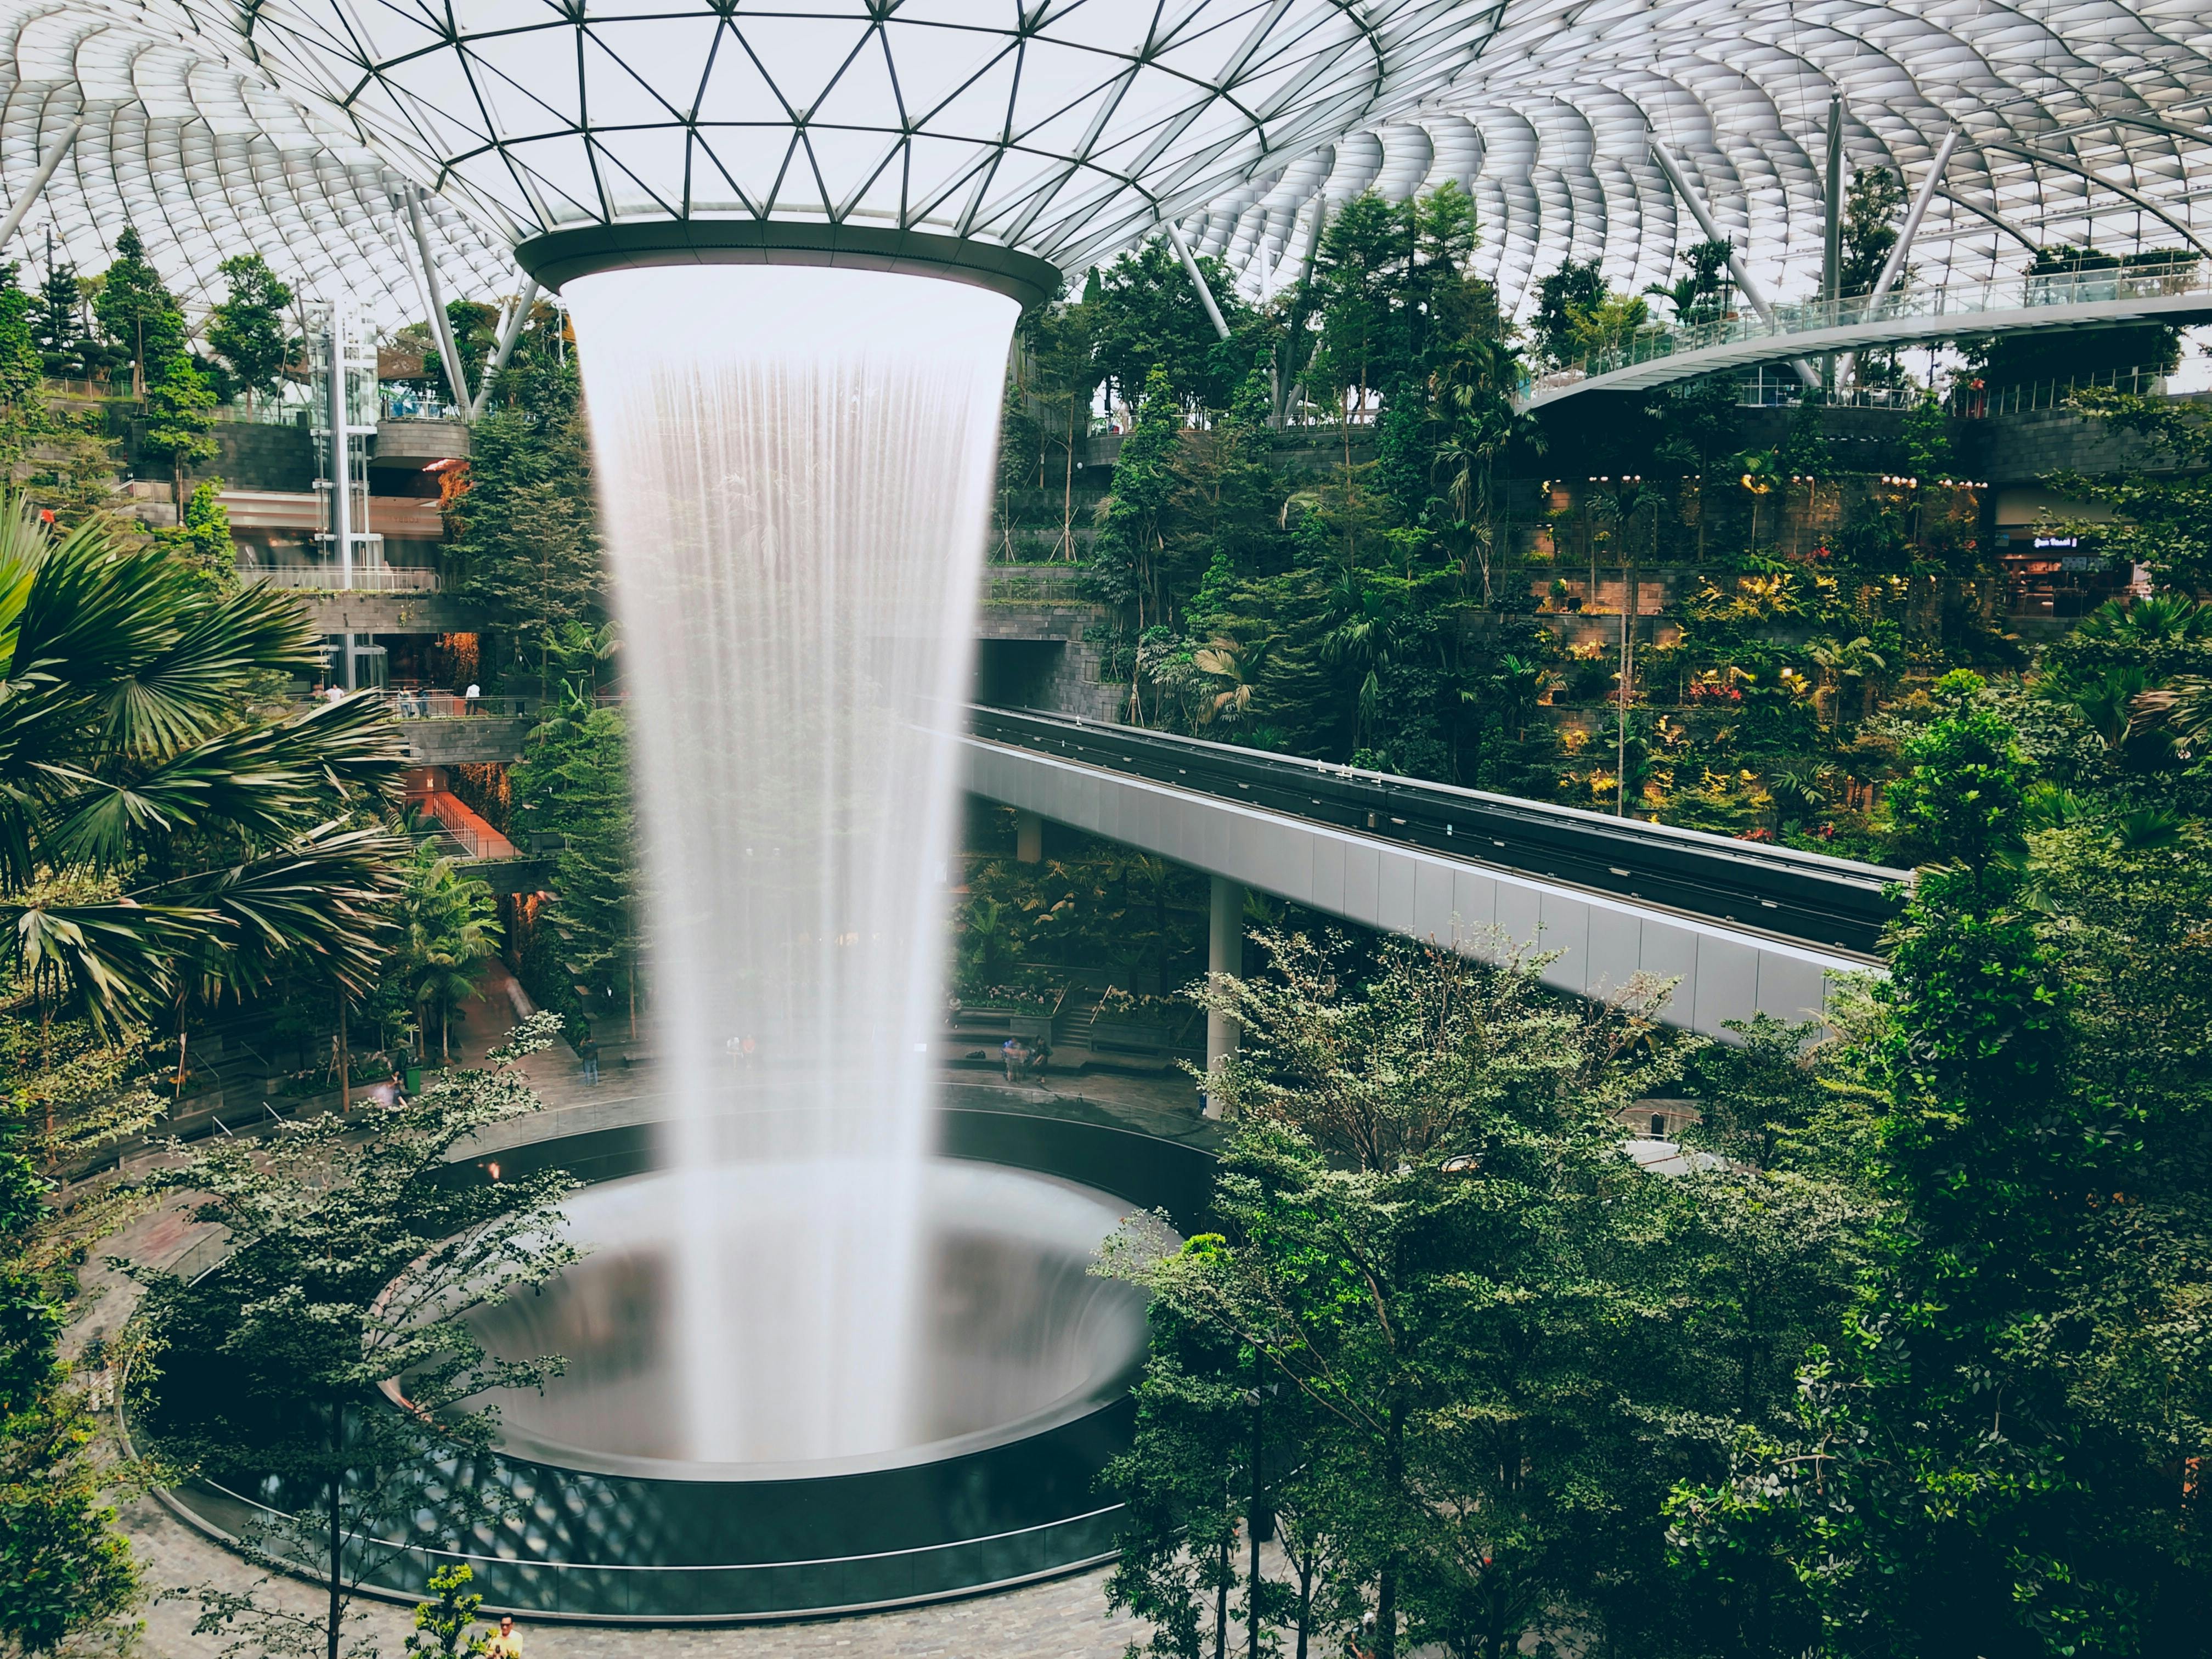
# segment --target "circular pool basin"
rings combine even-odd
[[[866,1193],[880,1172],[838,1164],[771,1163],[641,1175],[588,1188],[564,1205],[569,1241],[584,1255],[542,1291],[475,1312],[469,1321],[489,1354],[510,1361],[559,1354],[565,1369],[542,1389],[497,1392],[503,1451],[574,1469],[650,1479],[735,1481],[826,1477],[932,1462],[1042,1433],[1120,1399],[1141,1359],[1146,1334],[1142,1293],[1091,1271],[1097,1249],[1132,1207],[1112,1194],[1050,1176],[962,1159],[936,1158],[921,1166],[913,1253],[899,1250],[870,1205],[838,1200]],[[820,1310],[893,1303],[909,1312],[904,1329],[819,1329]],[[805,1232],[804,1267],[842,1268],[828,1284],[792,1283],[789,1242]],[[703,1317],[682,1313],[686,1275]],[[828,1366],[799,1362],[833,1344]]]
[[[922,1245],[902,1270],[914,1291],[908,1329],[861,1358],[898,1377],[896,1419],[852,1433],[842,1409],[797,1458],[775,1404],[757,1386],[810,1327],[778,1327],[755,1281],[771,1282],[775,1238],[791,1224],[848,1228],[860,1263],[881,1222],[866,1202],[836,1203],[866,1189],[838,1177],[795,1179],[789,1165],[687,1176],[658,1168],[652,1124],[554,1139],[494,1154],[507,1176],[558,1167],[588,1184],[567,1206],[583,1259],[544,1291],[473,1316],[488,1350],[511,1357],[560,1353],[568,1370],[544,1389],[501,1396],[502,1448],[488,1459],[428,1464],[394,1486],[378,1546],[360,1561],[368,1592],[413,1601],[439,1565],[467,1561],[489,1607],[540,1618],[649,1623],[764,1620],[858,1610],[975,1593],[1066,1571],[1109,1556],[1120,1513],[1098,1477],[1127,1443],[1145,1340],[1142,1301],[1133,1288],[1090,1271],[1097,1244],[1131,1211],[1162,1211],[1185,1234],[1200,1229],[1210,1190],[1212,1159],[1195,1147],[1115,1128],[985,1109],[939,1112],[937,1146],[916,1197]],[[728,1319],[703,1373],[673,1328],[679,1238],[711,1244],[744,1317]],[[188,1520],[234,1538],[264,1510],[289,1508],[283,1482],[242,1466],[167,1494]],[[188,1411],[191,1391],[222,1382],[180,1353],[165,1361],[161,1409]],[[456,1526],[450,1493],[490,1494],[507,1516],[497,1525]],[[455,1168],[457,1179],[491,1179],[491,1157]],[[698,1239],[700,1214],[720,1215],[713,1241]],[[678,1182],[708,1181],[704,1209]]]

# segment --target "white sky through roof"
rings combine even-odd
[[[249,246],[318,298],[343,289],[387,328],[422,313],[390,191],[403,174],[435,188],[432,236],[449,292],[489,300],[517,285],[507,244],[556,228],[673,217],[763,218],[902,227],[1014,246],[1077,272],[1176,216],[1255,294],[1295,266],[1316,197],[1413,193],[1453,178],[1476,196],[1484,228],[1478,266],[1516,307],[1563,258],[1599,258],[1619,287],[1664,280],[1695,231],[1647,153],[1653,134],[1679,153],[1760,276],[1786,296],[1817,281],[1828,100],[1843,92],[1850,167],[1893,166],[1914,184],[1953,124],[1964,137],[1914,255],[1923,281],[2016,268],[2032,244],[2212,247],[2212,9],[2199,0],[2051,0],[2033,8],[1972,0],[0,0],[0,183],[11,196],[70,118],[88,125],[9,255],[39,258],[48,225],[81,268],[97,270],[129,222],[173,283],[195,300],[219,294],[216,263]]]

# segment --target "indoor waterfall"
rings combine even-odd
[[[945,876],[958,795],[953,715],[964,695],[1013,300],[938,278],[821,267],[719,264],[607,271],[569,283],[623,653],[653,982],[652,1045],[679,1115],[668,1160],[675,1168],[669,1328],[677,1332],[681,1455],[720,1463],[860,1456],[907,1440],[928,1060],[943,995]],[[732,1202],[731,1165],[760,1201]]]

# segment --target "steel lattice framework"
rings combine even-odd
[[[2091,244],[2121,253],[2160,246],[2212,252],[2212,9],[2199,0],[1531,0],[1483,10],[1481,56],[1409,118],[1370,128],[1228,193],[1183,222],[1195,245],[1230,258],[1249,292],[1261,292],[1301,258],[1316,199],[1340,203],[1370,186],[1398,200],[1452,179],[1476,197],[1486,239],[1477,263],[1512,307],[1524,308],[1533,281],[1570,258],[1601,260],[1612,283],[1632,289],[1668,278],[1680,249],[1704,239],[1650,155],[1654,137],[1677,154],[1759,277],[1784,297],[1809,295],[1820,277],[1831,99],[1841,96],[1848,168],[1889,167],[1917,187],[1947,132],[1961,137],[1913,250],[1920,281],[1980,280],[2025,263],[2037,246]]]
[[[1476,58],[1482,37],[1461,0],[260,0],[246,27],[260,62],[321,91],[402,166],[523,241],[555,231],[626,222],[750,220],[847,225],[996,244],[1073,270],[1267,167],[1418,100]]]
[[[1316,207],[1371,187],[1399,198],[1451,178],[1475,195],[1485,229],[1479,267],[1516,307],[1565,258],[1596,258],[1622,287],[1663,280],[1697,231],[1650,153],[1654,137],[1674,150],[1760,278],[1782,295],[1808,294],[1820,276],[1830,100],[1842,96],[1849,167],[1890,167],[1917,185],[1947,132],[1961,138],[1914,251],[1922,281],[1987,276],[2046,245],[2212,249],[2212,9],[2194,0],[0,0],[0,189],[12,197],[70,119],[87,125],[27,228],[51,227],[80,266],[97,269],[127,222],[180,289],[208,296],[221,258],[250,246],[319,296],[347,291],[386,324],[422,314],[391,195],[404,178],[434,190],[429,236],[450,289],[485,298],[515,287],[508,246],[577,229],[651,224],[873,227],[1009,249],[1074,272],[1174,218],[1263,293],[1301,260]]]
[[[423,314],[418,285],[397,239],[389,195],[403,180],[346,126],[301,105],[252,63],[239,40],[210,33],[185,14],[93,0],[0,0],[0,191],[12,198],[33,172],[39,155],[76,118],[85,125],[9,253],[43,259],[43,232],[53,232],[57,255],[90,274],[107,264],[124,226],[135,225],[164,278],[191,301],[221,296],[221,260],[245,251],[258,251],[298,290],[325,299],[344,295],[389,326]],[[428,228],[434,255],[453,283],[479,293],[513,288],[511,258],[502,243],[449,204],[437,204]]]

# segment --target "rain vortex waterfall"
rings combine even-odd
[[[933,278],[828,268],[721,265],[611,271],[570,283],[629,700],[653,982],[654,1046],[679,1114],[672,1161],[682,1171],[750,1165],[744,1205],[702,1182],[668,1224],[679,1236],[672,1305],[690,1458],[757,1463],[862,1456],[904,1444],[919,1176],[927,1151],[927,1042],[942,1007],[945,881],[957,797],[953,714],[966,687],[1006,352],[1018,307],[996,293]]]

